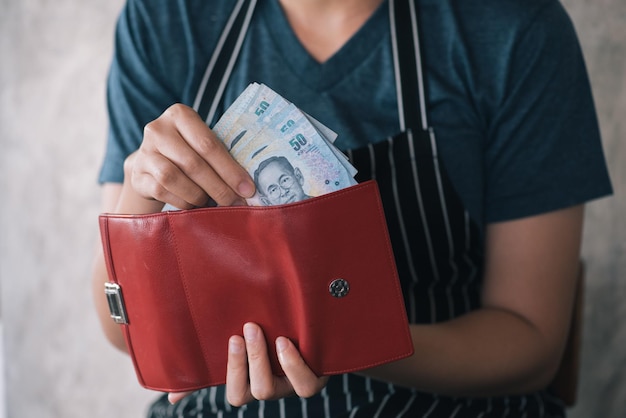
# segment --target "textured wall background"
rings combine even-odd
[[[99,209],[99,193],[95,180],[104,145],[106,126],[104,94],[104,80],[111,53],[113,25],[123,0],[92,1],[0,0],[0,197],[0,264],[8,417],[117,417],[121,418],[140,417],[154,394],[138,387],[129,360],[109,347],[100,333],[92,307],[89,281],[91,255],[97,236],[96,220]],[[626,282],[623,278],[626,267],[626,198],[624,194],[626,179],[625,119],[626,111],[626,2],[622,0],[563,0],[578,29],[593,84],[608,159],[617,195],[594,203],[588,208],[584,254],[588,267],[583,358],[579,405],[571,411],[571,417],[622,417],[626,407]]]

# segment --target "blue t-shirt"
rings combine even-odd
[[[435,132],[440,158],[453,184],[472,217],[479,225],[537,214],[577,204],[612,193],[602,150],[593,101],[582,55],[572,23],[557,0],[417,0],[428,119]],[[322,65],[311,58],[296,38],[276,0],[260,0],[218,113],[217,118],[251,81],[263,82],[338,133],[337,145],[343,149],[356,148],[397,134],[399,126],[387,5],[386,1],[342,49]],[[192,105],[213,49],[235,2],[231,0],[128,0],[118,22],[115,52],[108,81],[109,135],[106,157],[100,175],[100,182],[122,182],[124,158],[140,146],[144,126],[176,102]],[[481,417],[485,411],[508,416],[562,416],[562,405],[548,394],[481,399],[448,398],[409,390],[352,375],[333,376],[324,391],[309,400],[293,398],[251,405],[246,414],[273,416],[338,416],[359,405],[355,416],[373,416],[384,407],[383,416],[400,416],[405,405],[423,412],[419,416]],[[174,407],[163,398],[152,406],[151,416],[195,416],[201,411],[225,411],[234,416],[239,412],[227,405],[223,386],[203,390]]]
[[[604,160],[590,86],[578,40],[567,14],[557,0],[420,0],[418,6],[421,44],[424,66],[429,123],[436,133],[440,156],[457,191],[472,217],[480,224],[532,215],[574,205],[612,192]],[[251,81],[263,82],[338,133],[337,146],[346,149],[381,140],[399,131],[387,4],[383,4],[354,37],[328,61],[319,65],[303,48],[289,26],[277,0],[260,0],[217,117]],[[176,101],[191,105],[216,42],[234,2],[129,0],[118,21],[114,56],[108,82],[110,129],[106,156],[100,176],[100,182],[122,182],[123,159],[141,143],[143,127]]]

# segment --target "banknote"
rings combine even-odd
[[[247,87],[228,108],[212,128],[217,137],[224,142],[227,135],[236,121],[249,105],[249,103],[256,94],[259,87],[259,83],[250,83]]]
[[[226,144],[229,150],[243,141],[242,132],[246,131],[245,136],[250,138],[251,132],[255,132],[255,124],[257,129],[261,126],[263,122],[267,122],[275,114],[291,103],[264,84],[251,83],[224,113],[212,129],[221,141]],[[305,113],[309,120],[327,141],[334,142],[337,134],[314,118]]]
[[[272,205],[290,203],[336,191],[356,183],[353,177],[340,160],[335,155],[328,143],[303,113],[291,103],[287,108],[275,115],[254,137],[248,144],[237,152],[234,157],[251,175],[257,187],[257,194],[247,201],[249,205]]]
[[[231,153],[235,155],[241,147],[245,146],[266,124],[270,122],[275,115],[292,104],[264,85],[260,85],[256,95],[252,98],[247,106],[233,124],[228,134],[224,137],[223,141]]]
[[[350,163],[348,158],[333,144],[338,135],[318,120],[303,111],[268,86],[260,83],[250,83],[232,104],[228,108],[212,128],[216,135],[224,144],[234,159],[242,165],[254,180],[257,190],[256,194],[246,202],[250,205],[265,206],[290,203],[336,191],[357,183],[354,179],[357,171]],[[170,205],[166,205],[163,210],[176,210]]]
[[[222,140],[235,160],[245,168],[254,180],[258,192],[248,201],[249,205],[272,205],[290,203],[312,197],[318,196],[356,184],[354,177],[356,170],[350,163],[347,157],[333,145],[337,134],[317,120],[304,112],[264,84],[252,83],[228,109],[216,124],[218,137]]]
[[[303,113],[306,117],[315,128],[325,141],[329,143],[329,147],[335,155],[341,162],[353,178],[357,173],[356,168],[350,164],[349,160],[346,155],[339,150],[339,149],[332,145],[337,137],[338,135],[333,131],[311,116],[305,112]]]

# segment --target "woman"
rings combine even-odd
[[[318,378],[304,363],[293,343],[281,336],[274,343],[286,377],[272,376],[262,329],[251,322],[229,341],[227,385],[190,394],[173,394],[154,403],[150,416],[337,416],[392,417],[565,416],[562,403],[545,390],[557,368],[567,334],[578,266],[584,202],[611,193],[584,63],[572,25],[557,0],[323,0],[205,1],[129,0],[118,21],[116,49],[108,84],[111,130],[102,174],[103,212],[146,213],[160,211],[165,202],[183,209],[204,206],[213,201],[220,205],[241,205],[254,193],[254,183],[209,129],[250,81],[263,82],[338,133],[337,142],[359,171],[359,182],[374,177],[379,184],[406,303],[415,354],[409,358],[351,375]],[[126,349],[118,327],[109,320],[101,285],[107,278],[101,255],[97,255],[93,278],[96,303],[107,336],[119,349]]]

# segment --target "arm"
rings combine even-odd
[[[481,309],[448,322],[434,325],[412,325],[411,330],[416,352],[411,358],[370,370],[367,375],[424,390],[452,395],[482,396],[529,392],[547,386],[557,368],[566,339],[575,289],[582,229],[583,209],[579,206],[518,220],[492,224],[487,228],[485,275]]]
[[[108,306],[106,298],[104,294],[104,284],[108,279],[101,242],[98,240],[92,267],[92,293],[97,314],[106,337],[115,347],[126,352],[126,347],[120,327],[110,318]],[[121,192],[122,184],[107,183],[102,186],[101,197],[101,211],[105,213],[114,211]]]
[[[162,209],[163,203],[157,201],[142,198],[135,193],[129,183],[129,174],[135,154],[131,154],[125,164],[125,184],[106,183],[102,186],[101,199],[102,197],[101,212],[106,213],[131,213],[136,214],[157,212]],[[108,305],[104,291],[104,284],[108,279],[101,242],[98,239],[92,270],[92,292],[97,314],[106,337],[115,347],[123,351],[127,350],[120,326],[110,318]]]
[[[142,143],[139,149],[124,161],[124,184],[106,183],[102,190],[102,212],[134,214],[153,213],[161,210],[164,202],[180,208],[192,208],[206,204],[210,199],[221,205],[245,204],[244,198],[253,196],[255,189],[253,181],[242,167],[236,162],[199,116],[191,109],[182,105],[173,105],[157,119],[146,126]],[[284,337],[277,341],[281,363],[288,377],[277,377],[272,375],[262,330],[254,324],[245,324],[244,337],[234,336],[230,340],[227,379],[231,403],[240,405],[252,399],[253,394],[258,400],[288,396],[295,391],[302,396],[310,396],[322,389],[328,378],[317,378],[305,364],[293,344]],[[113,345],[123,351],[127,349],[120,327],[111,320],[103,288],[108,278],[101,246],[98,243],[93,265],[92,287],[97,313],[106,336]],[[170,394],[170,401],[175,402],[186,396],[190,392]],[[249,373],[253,384],[249,384]]]
[[[546,386],[557,367],[566,336],[573,297],[581,236],[583,209],[579,206],[517,220],[491,224],[487,229],[483,308],[459,318],[440,324],[410,326],[416,354],[407,359],[363,372],[370,376],[423,390],[454,395],[492,395],[529,391]],[[121,213],[148,213],[160,210],[163,201],[184,208],[203,205],[210,197],[223,205],[235,204],[248,194],[234,191],[250,179],[193,111],[177,104],[146,127],[141,148],[126,160],[124,185],[105,185],[103,192],[103,210]],[[284,339],[277,341],[278,355],[288,378],[272,377],[262,331],[254,326],[246,326],[243,338],[235,336],[230,344],[227,393],[232,404],[242,404],[254,399],[268,399],[286,396],[294,392],[308,397],[321,389],[327,380],[317,378],[304,363],[294,345]],[[106,274],[101,251],[96,258],[93,278],[96,303],[107,336],[116,347],[125,348],[119,327],[110,320],[102,289]]]
[[[444,323],[422,325],[412,324],[410,329],[416,353],[409,358],[364,371],[364,375],[425,391],[454,396],[492,396],[530,392],[547,386],[558,367],[568,332],[578,267],[583,215],[583,206],[569,208],[518,220],[492,224],[487,228],[486,264],[481,309]],[[308,397],[322,389],[326,381],[315,376],[303,361],[295,346],[286,339],[280,338],[275,342],[279,359],[287,378],[272,377],[261,329],[248,324],[244,328],[244,338],[232,337],[229,347],[229,363],[227,381],[227,396],[232,405],[240,405],[255,399],[272,399],[294,393]]]
[[[244,198],[254,194],[254,184],[246,172],[232,157],[199,116],[191,109],[183,105],[173,105],[158,118],[145,127],[143,141],[139,149],[124,161],[124,184],[106,183],[102,189],[102,211],[112,213],[139,214],[159,212],[165,202],[182,209],[186,209],[204,205],[211,199],[221,205],[245,204]],[[92,271],[92,290],[97,313],[106,336],[114,346],[126,352],[126,347],[120,326],[111,320],[104,291],[104,284],[108,279],[101,244],[98,243]]]

